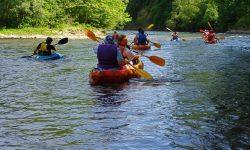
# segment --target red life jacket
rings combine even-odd
[[[213,33],[208,33],[207,36],[207,40],[210,41],[214,40],[215,36],[215,34]]]

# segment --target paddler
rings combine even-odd
[[[51,45],[51,44],[53,40],[51,37],[47,37],[46,42],[39,43],[39,44],[36,49],[33,54],[36,55],[36,54],[44,56],[48,56],[52,55],[52,50],[55,51],[56,51],[56,50],[55,46]]]

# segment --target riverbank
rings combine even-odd
[[[21,30],[15,29],[8,29],[0,30],[0,39],[12,39],[31,38],[42,38],[40,39],[46,38],[49,36],[55,38],[62,38],[67,37],[71,39],[87,39],[87,37],[84,33],[84,29],[68,29],[64,30],[48,29],[37,29],[29,28],[27,29],[19,29]],[[105,33],[101,31],[95,30],[93,30],[96,36],[100,37],[104,37],[105,35]]]
[[[250,34],[250,30],[241,30],[233,29],[228,31],[225,33],[232,34]]]

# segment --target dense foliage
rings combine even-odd
[[[155,29],[164,30],[166,26],[172,29],[186,31],[196,31],[202,28],[209,28],[208,23],[209,21],[212,25],[214,29],[215,28],[219,31],[225,31],[229,29],[250,29],[250,0],[153,0],[130,0],[127,10],[131,15],[134,21],[128,25],[128,29],[134,26],[147,26],[147,24],[154,23],[155,25]]]
[[[139,26],[145,27],[151,23],[155,24],[153,29],[164,30],[166,26],[172,29],[180,31],[196,31],[202,28],[209,28],[208,21],[218,31],[225,31],[229,29],[250,29],[250,0],[0,0],[0,28],[48,27],[53,28],[64,27],[65,25],[74,26],[90,26],[107,29],[122,28],[126,25],[128,29],[135,28]],[[132,23],[131,20],[130,15],[132,18]]]
[[[90,25],[95,27],[104,28],[110,29],[124,26],[128,22],[131,20],[129,16],[125,11],[128,4],[120,0],[0,0],[0,28],[12,28],[35,27],[47,27],[52,28],[59,27],[65,25],[75,25],[84,24]]]

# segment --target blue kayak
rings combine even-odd
[[[35,58],[37,60],[54,60],[63,58],[65,57],[61,54],[57,53],[53,53],[52,55],[48,56],[36,55]]]
[[[171,41],[175,41],[175,42],[179,41],[178,37],[177,39],[171,39]]]

